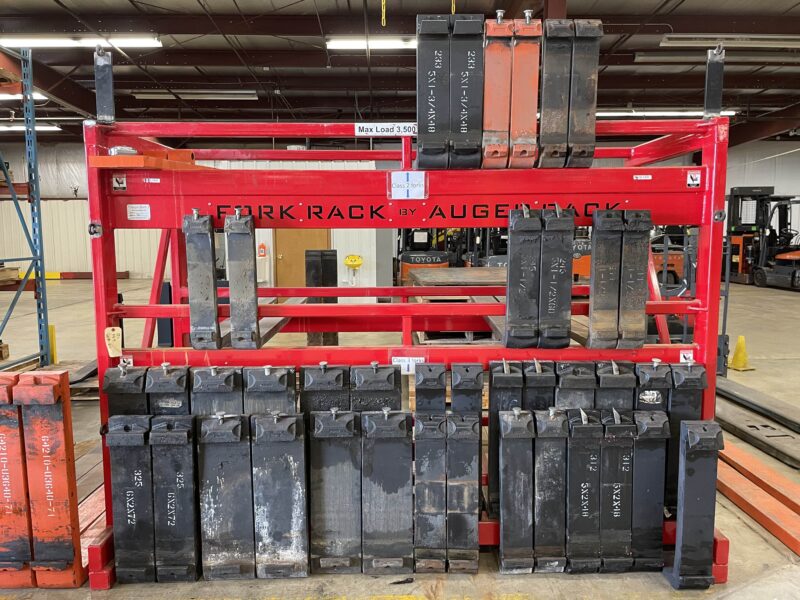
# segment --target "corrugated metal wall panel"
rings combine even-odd
[[[777,195],[800,195],[800,179],[797,174],[800,170],[800,142],[757,142],[734,147],[729,151],[726,194],[732,187],[747,186],[773,186]],[[792,225],[797,230],[800,223],[800,206],[796,205],[792,207]]]

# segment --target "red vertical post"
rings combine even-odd
[[[170,240],[169,230],[163,229],[161,234],[154,267],[153,278],[149,300],[149,304],[153,305],[159,303],[160,296],[165,274]],[[145,323],[142,340],[142,348],[151,348],[154,341],[155,328],[156,322],[155,318],[146,318]]]
[[[21,374],[13,390],[13,402],[21,407],[29,488],[33,546],[33,560],[30,567],[36,572],[37,587],[45,588],[78,588],[85,582],[87,575],[82,563],[80,531],[69,388],[68,371],[39,371]]]
[[[90,166],[90,157],[107,154],[106,128],[91,121],[84,124],[84,135],[87,164],[87,184],[90,226],[93,230],[91,242],[94,288],[96,343],[99,381],[103,381],[105,371],[118,360],[109,356],[105,342],[105,328],[119,325],[119,319],[113,315],[113,310],[118,298],[118,290],[116,276],[116,255],[115,240],[108,195],[109,181],[113,173]],[[107,399],[101,387],[99,391],[101,426],[105,426],[108,418],[108,410]],[[110,525],[112,517],[111,496],[110,486],[105,486],[106,512],[106,520]],[[103,455],[104,481],[110,481],[110,465],[108,453],[103,441]]]
[[[654,301],[658,301],[662,300],[659,281],[653,257],[652,250],[648,247],[648,273],[649,295],[650,300]],[[669,344],[671,340],[666,315],[654,315],[655,321],[660,343],[665,344]]]
[[[405,346],[413,346],[413,340],[412,317],[408,316],[402,316],[402,344]]]
[[[408,170],[412,168],[412,148],[411,137],[402,137],[401,140],[402,145],[401,164],[401,169]]]
[[[184,302],[181,290],[187,287],[186,261],[185,248],[185,237],[182,231],[178,229],[170,229],[170,247],[169,251],[170,257],[171,278],[172,288],[172,304],[180,304]],[[182,347],[186,345],[186,337],[188,334],[188,320],[184,318],[173,318],[173,337],[175,347]]]
[[[12,404],[12,389],[18,380],[18,374],[0,373],[0,588],[27,588],[36,586],[35,573],[29,568],[32,557],[29,500],[22,427],[19,407]]]
[[[694,332],[695,340],[700,346],[700,356],[695,359],[705,365],[708,385],[703,396],[702,419],[713,419],[715,415],[715,399],[716,371],[719,319],[719,301],[720,297],[725,195],[725,185],[727,173],[727,150],[729,126],[727,117],[716,117],[703,138],[702,153],[702,165],[707,168],[708,181],[701,182],[701,186],[705,186],[703,214],[698,240],[698,256],[696,278],[696,296],[704,301],[704,305],[696,315]]]

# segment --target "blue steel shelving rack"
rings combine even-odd
[[[44,258],[40,187],[35,122],[35,111],[33,95],[32,58],[30,49],[22,49],[20,55],[22,70],[22,87],[26,164],[28,180],[28,192],[27,199],[31,215],[30,229],[24,218],[23,209],[2,156],[0,154],[0,168],[7,184],[14,207],[30,251],[30,256],[5,258],[0,258],[0,263],[20,262],[29,264],[17,290],[0,323],[0,339],[5,330],[16,307],[20,297],[31,277],[34,281],[38,342],[38,352],[4,363],[0,368],[6,369],[38,358],[39,367],[49,365],[52,359],[51,354]]]

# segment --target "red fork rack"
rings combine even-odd
[[[189,329],[182,217],[196,208],[212,217],[217,227],[238,207],[261,228],[382,228],[507,227],[508,211],[524,203],[534,209],[556,204],[576,209],[578,226],[591,225],[591,212],[597,208],[648,209],[656,225],[691,225],[699,228],[695,297],[666,300],[652,297],[647,313],[689,315],[694,324],[693,342],[687,344],[653,343],[636,350],[594,350],[576,346],[558,350],[510,350],[498,345],[413,345],[412,331],[489,331],[483,316],[505,314],[504,304],[408,303],[408,297],[422,295],[420,288],[263,288],[258,294],[273,297],[326,296],[394,297],[392,304],[279,304],[260,307],[259,314],[288,318],[284,332],[351,331],[402,331],[402,343],[393,346],[264,348],[257,350],[193,350],[189,348],[152,348],[152,326],[148,326],[143,346],[122,349],[140,367],[164,363],[198,365],[306,365],[325,360],[333,364],[365,364],[407,356],[442,363],[508,360],[617,360],[678,362],[689,354],[706,367],[709,384],[703,399],[702,418],[713,418],[728,129],[728,119],[720,117],[701,120],[598,121],[596,159],[622,159],[622,166],[584,169],[496,169],[430,171],[413,175],[424,183],[421,199],[393,198],[392,172],[412,171],[412,138],[401,137],[401,150],[383,151],[379,159],[397,161],[397,169],[359,171],[345,170],[221,170],[196,167],[190,154],[174,154],[153,138],[187,138],[200,147],[204,138],[356,138],[356,123],[133,122],[102,125],[87,121],[84,131],[87,155],[99,377],[119,359],[109,357],[104,338],[105,328],[119,325],[119,319],[172,317],[176,346],[183,346]],[[153,290],[160,289],[169,256],[172,275],[172,304],[159,304],[131,305],[117,302],[115,233],[116,229],[162,229]],[[273,155],[264,151],[195,148],[193,158],[253,160]],[[125,145],[148,154],[148,161],[108,156],[108,148]],[[657,162],[688,153],[701,157],[695,166],[653,166]],[[325,152],[326,160],[372,159],[361,151],[339,150]],[[425,289],[427,296],[473,294],[474,287]],[[651,136],[651,141],[629,145],[603,145],[616,138],[634,139]],[[306,152],[281,151],[281,159],[309,160]],[[586,312],[586,301],[576,298],[572,308],[577,315]],[[107,419],[107,403],[101,391],[101,420]],[[109,490],[106,485],[107,519],[111,518]],[[576,286],[573,295],[586,294],[585,286]],[[505,291],[481,288],[480,295]],[[110,480],[106,454],[106,482]]]

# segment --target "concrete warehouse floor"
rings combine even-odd
[[[48,598],[59,599],[95,598],[138,599],[142,597],[200,599],[245,598],[369,598],[392,599],[477,598],[519,600],[526,598],[669,598],[678,596],[660,574],[499,576],[495,556],[488,553],[481,554],[481,572],[478,576],[456,575],[423,575],[383,577],[357,576],[312,576],[306,579],[286,580],[119,586],[108,592],[90,593],[88,589],[61,591],[46,590],[0,591],[0,598]],[[733,344],[738,334],[746,335],[753,371],[741,373],[732,372],[730,378],[799,405],[800,369],[796,367],[800,352],[797,348],[796,306],[800,296],[793,292],[732,285],[729,330]],[[712,588],[706,592],[683,592],[679,597],[750,598],[800,598],[800,559],[721,495],[717,499],[717,527],[731,540],[729,584]],[[60,361],[87,361],[95,357],[91,283],[82,281],[49,281],[50,322],[56,325]],[[36,350],[32,295],[25,294],[3,339],[10,344],[13,358]],[[99,414],[96,401],[74,401],[75,445],[96,445]],[[400,341],[396,334],[342,334],[341,344],[392,343]],[[145,302],[149,292],[148,281],[121,281],[121,291],[128,302]],[[797,481],[799,474],[755,449],[747,448],[774,468]],[[304,335],[288,334],[279,336],[273,343],[294,345],[304,343]],[[142,322],[126,323],[126,339],[135,340],[141,336]],[[726,444],[745,445],[741,441],[726,433]],[[10,299],[10,293],[0,295],[0,310]],[[96,479],[96,465],[81,481]]]

